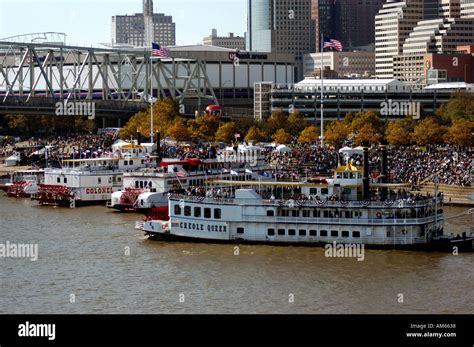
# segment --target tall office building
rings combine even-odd
[[[176,28],[171,16],[167,16],[161,13],[153,13],[153,0],[143,0],[143,13],[138,13],[134,15],[117,15],[112,17],[112,45],[119,45],[123,44],[138,47],[150,47],[153,41],[165,46],[171,46],[176,44]]]
[[[461,0],[461,16],[464,18],[474,18],[474,0]]]
[[[429,72],[435,68],[432,64],[441,62],[444,54],[446,63],[450,61],[453,68],[465,69],[460,64],[462,56],[454,57],[459,51],[458,46],[468,46],[474,44],[474,18],[464,17],[461,13],[461,4],[460,0],[439,0],[438,5],[438,18],[434,19],[430,18],[419,21],[412,31],[403,43],[401,55],[393,57],[394,77],[410,85],[422,87],[427,83]],[[434,59],[432,55],[438,55]],[[448,75],[445,79],[449,79]]]
[[[402,54],[403,44],[418,22],[423,19],[425,15],[430,16],[434,16],[438,12],[438,8],[432,8],[433,2],[426,0],[425,7],[422,0],[410,0],[400,1],[388,0],[386,3],[375,17],[375,41],[376,63],[376,76],[380,78],[393,78],[393,58]]]
[[[246,49],[250,51],[265,52],[291,53],[295,55],[296,65],[296,75],[297,79],[303,79],[303,57],[305,53],[314,52],[315,48],[315,24],[311,17],[311,0],[248,0],[247,37],[247,42]]]
[[[312,0],[312,16],[316,23],[316,37],[317,45],[316,50],[320,52],[320,37],[322,32],[326,36],[336,38],[342,42],[344,49],[351,50],[357,47],[367,46],[374,43],[374,18],[386,0],[364,0],[354,4],[354,0]]]

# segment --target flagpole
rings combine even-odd
[[[153,61],[152,59],[153,53],[151,53],[150,58],[150,69],[151,73],[150,84],[151,93],[150,91],[151,97],[150,102],[151,112],[150,110],[151,115],[150,126],[150,137],[151,143],[154,143],[154,124],[153,105]]]
[[[321,146],[323,146],[324,142],[324,133],[323,126],[324,128],[323,121],[323,106],[324,108],[323,101],[323,90],[324,86],[323,77],[323,63],[324,43],[324,36],[322,32],[321,35],[321,51],[320,49],[321,55],[321,71],[320,75],[321,81],[321,106],[320,104],[321,119],[320,123],[321,127]]]

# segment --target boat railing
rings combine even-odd
[[[416,225],[420,224],[435,223],[435,215],[421,218],[397,218],[389,219],[367,218],[335,218],[313,217],[294,217],[272,216],[268,216],[244,214],[241,216],[245,222],[265,222],[270,223],[277,222],[291,224],[302,224],[306,223],[311,224],[332,224],[355,225],[359,225],[390,226],[395,225],[416,224]],[[437,221],[441,223],[444,219],[438,216]]]
[[[319,200],[310,200],[288,199],[284,200],[272,199],[241,199],[222,197],[209,197],[186,195],[171,195],[169,200],[182,200],[190,202],[199,202],[215,204],[230,204],[241,205],[286,207],[293,208],[316,207],[324,208],[328,207],[347,208],[381,208],[385,209],[396,208],[421,208],[442,203],[442,198],[429,198],[422,200],[414,200],[402,199],[380,202],[382,201],[341,201]]]

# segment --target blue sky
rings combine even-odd
[[[67,43],[81,45],[96,46],[100,43],[109,43],[111,39],[111,16],[118,14],[134,14],[142,11],[142,0],[0,0],[0,38],[29,33],[50,31],[57,32],[65,32],[67,36]],[[203,37],[208,35],[213,27],[218,29],[219,34],[223,35],[232,32],[242,36],[246,27],[246,0],[154,0],[154,11],[172,16],[177,28],[177,45],[200,43]]]

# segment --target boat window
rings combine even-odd
[[[108,180],[109,184],[113,183],[112,182],[112,177],[109,177]]]
[[[316,195],[317,193],[317,188],[310,188],[310,194],[312,195]]]
[[[102,181],[100,177],[98,179],[98,184],[101,184]]]
[[[345,218],[352,218],[352,211],[345,211]]]
[[[283,209],[281,212],[281,214],[282,216],[287,217],[289,216],[289,210],[287,209]]]
[[[331,233],[331,237],[338,237],[339,236],[339,232],[336,230],[332,230]]]
[[[237,234],[244,234],[244,228],[240,227],[238,227],[237,230]]]
[[[288,231],[288,235],[291,236],[295,236],[296,234],[296,230],[294,229],[289,229]]]
[[[127,166],[128,165],[128,161],[126,160],[124,160],[124,166]]]
[[[306,230],[301,229],[300,231],[299,229],[299,236],[306,236]]]
[[[60,183],[60,177],[57,177],[57,183]]]
[[[133,160],[130,160],[129,163],[131,165],[133,165]]]
[[[295,217],[299,217],[299,210],[292,210],[292,216]]]
[[[142,188],[143,188],[143,181],[140,181],[139,183],[139,187]]]
[[[267,210],[267,216],[274,216],[274,210]]]
[[[135,188],[139,188],[139,181],[135,181]]]
[[[120,182],[122,181],[122,178],[121,177],[117,177],[117,181]]]
[[[354,211],[354,216],[359,218],[362,217],[362,212],[360,211]]]
[[[308,210],[303,210],[302,212],[302,216],[308,218],[306,217],[310,217],[310,211]]]
[[[342,231],[342,237],[349,237],[349,231]]]
[[[274,236],[275,234],[275,230],[272,228],[271,228],[267,230],[267,235],[270,236]]]
[[[278,235],[283,236],[285,235],[285,229],[278,229]]]
[[[214,219],[221,219],[221,209],[217,208],[215,209],[214,210]]]
[[[313,213],[313,217],[319,218],[320,216],[320,211],[318,210],[314,210]]]
[[[64,183],[67,183],[67,177],[64,177]]]
[[[191,216],[191,207],[189,206],[185,206],[184,209],[184,215],[187,216]]]
[[[360,232],[358,231],[353,231],[352,233],[352,237],[355,238],[359,238],[360,236]]]
[[[175,204],[177,205],[174,205],[174,214],[177,215],[181,215],[181,206],[180,208],[179,204]]]
[[[309,233],[310,236],[317,236],[317,231],[315,230],[310,230]]]
[[[211,218],[211,209],[209,208],[204,208],[204,218]]]
[[[329,211],[325,210],[324,212],[323,210],[323,214],[324,218],[329,218]]]
[[[323,237],[327,237],[328,233],[328,231],[326,230],[320,230],[320,236]]]
[[[201,207],[194,207],[194,217],[201,217]]]
[[[328,193],[328,189],[326,188],[321,188],[321,194],[323,195],[327,195]]]

